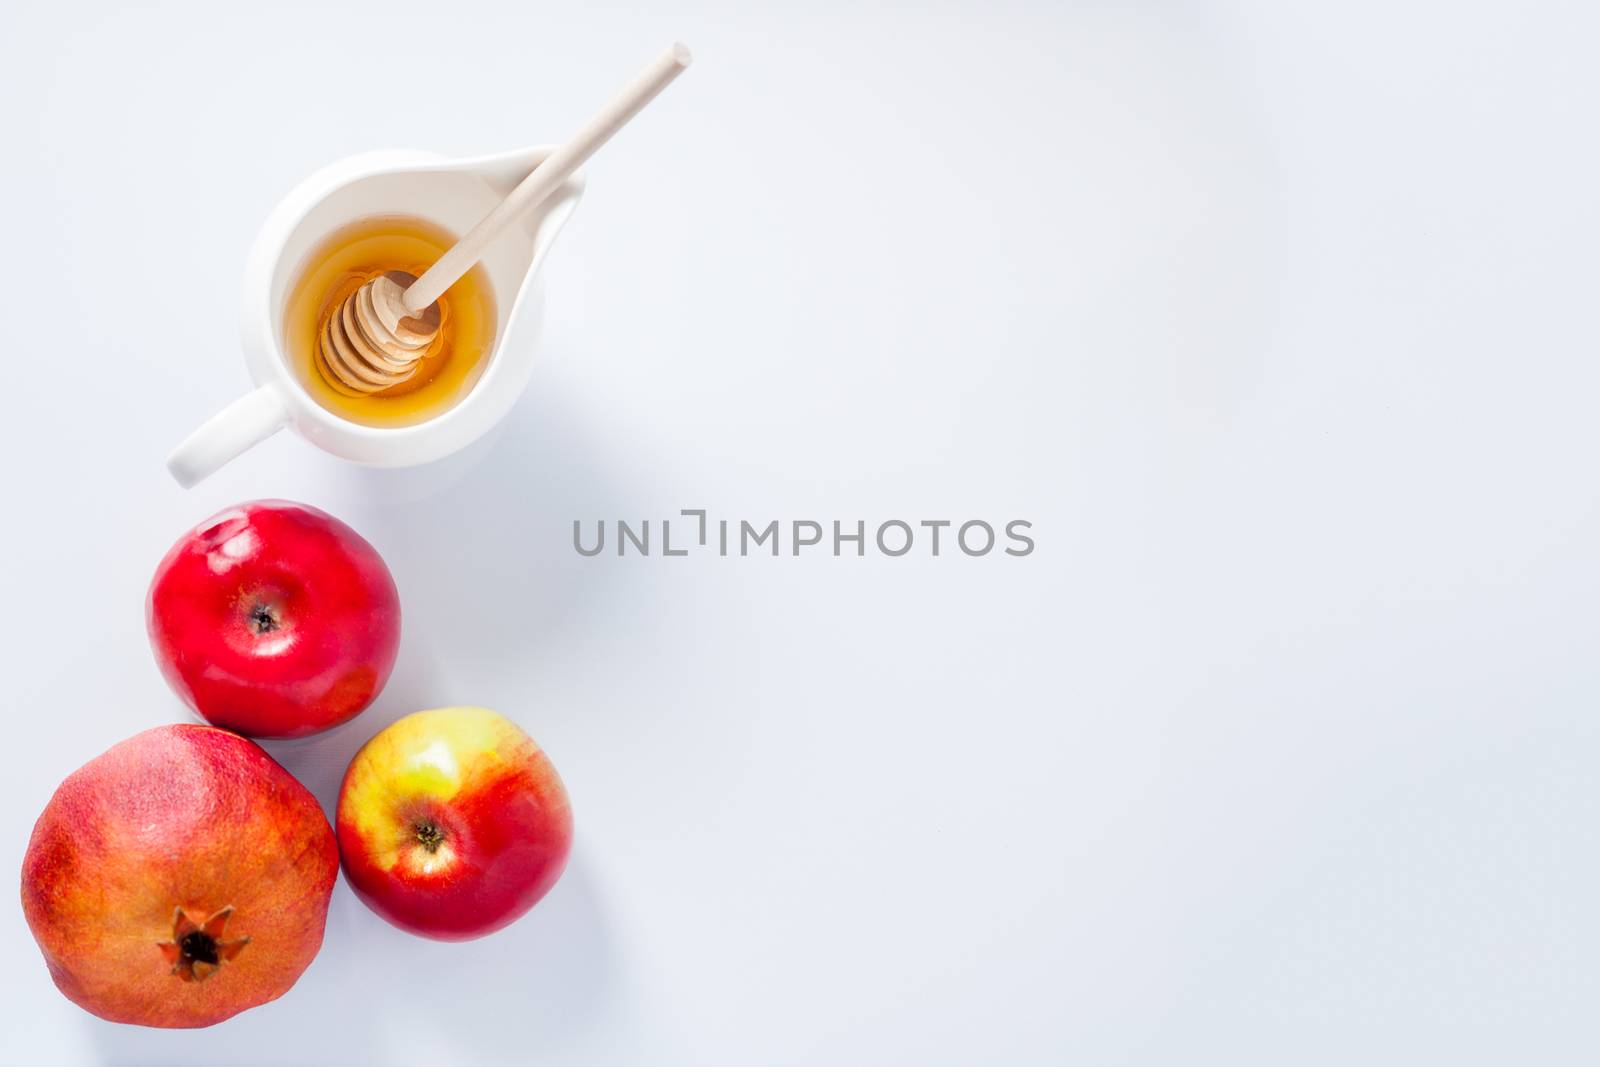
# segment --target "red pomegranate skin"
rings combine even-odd
[[[241,504],[206,520],[178,541],[157,567],[147,600],[147,626],[158,666],[174,690],[208,722],[254,737],[294,738],[326,730],[355,717],[375,699],[390,675],[398,652],[401,614],[397,589],[386,564],[371,545],[340,520],[307,505],[271,500]]]
[[[225,731],[195,723],[150,729],[116,745],[69,776],[56,791],[36,824],[23,861],[21,891],[24,914],[59,990],[82,1008],[114,1022],[173,1028],[208,1026],[285,994],[315,957],[322,942],[326,913],[339,864],[335,836],[315,797],[253,742]]]

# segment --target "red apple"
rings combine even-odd
[[[341,786],[336,823],[346,878],[359,897],[388,921],[413,933],[442,940],[467,940],[498,930],[524,914],[555,884],[566,864],[572,837],[572,820],[566,791],[551,762],[528,735],[496,712],[476,707],[455,707],[415,713],[376,734],[354,757]]]
[[[286,993],[318,952],[339,863],[334,835],[314,797],[255,744],[234,734],[198,724],[160,726],[125,740],[69,776],[56,791],[35,826],[22,866],[23,913],[60,991],[81,1007],[107,1020],[159,1027],[208,1026]]]
[[[310,506],[281,501],[260,501],[232,507],[201,524],[176,543],[157,568],[148,596],[147,625],[157,661],[170,686],[198,713],[213,724],[256,737],[291,738],[326,730],[355,716],[373,701],[391,674],[399,643],[400,610],[395,583],[377,551],[344,523]]]

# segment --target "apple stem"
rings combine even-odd
[[[260,635],[272,632],[279,628],[279,622],[277,617],[270,607],[264,604],[258,604],[251,611],[248,618],[256,634]]]
[[[443,828],[430,820],[418,822],[414,828],[416,836],[420,844],[430,853],[435,853],[446,837]]]

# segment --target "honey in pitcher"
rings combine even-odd
[[[456,235],[421,219],[386,214],[359,220],[335,231],[310,253],[291,289],[285,313],[283,339],[291,367],[309,394],[324,408],[351,421],[378,427],[398,427],[426,421],[452,406],[469,393],[485,369],[494,340],[495,310],[487,273],[481,265],[474,267],[440,298],[440,330],[410,379],[377,393],[354,397],[330,384],[319,365],[318,340],[329,317],[351,293],[386,270],[402,270],[418,277],[456,241]]]

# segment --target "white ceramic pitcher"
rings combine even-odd
[[[397,427],[375,427],[351,421],[323,407],[304,388],[290,366],[283,344],[284,314],[290,291],[312,250],[337,229],[366,216],[393,214],[423,218],[459,235],[466,232],[554,149],[549,145],[497,155],[454,160],[418,150],[365,153],[336,162],[311,175],[283,199],[267,217],[249,256],[245,270],[241,329],[244,357],[257,388],[220,411],[186,438],[168,458],[168,468],[179,483],[188,488],[287,424],[321,449],[354,462],[385,467],[410,466],[439,459],[472,443],[509,412],[530,378],[544,308],[539,273],[549,249],[581,198],[584,180],[578,173],[492,245],[481,261],[488,278],[496,309],[494,341],[481,377],[464,398],[423,423]]]

